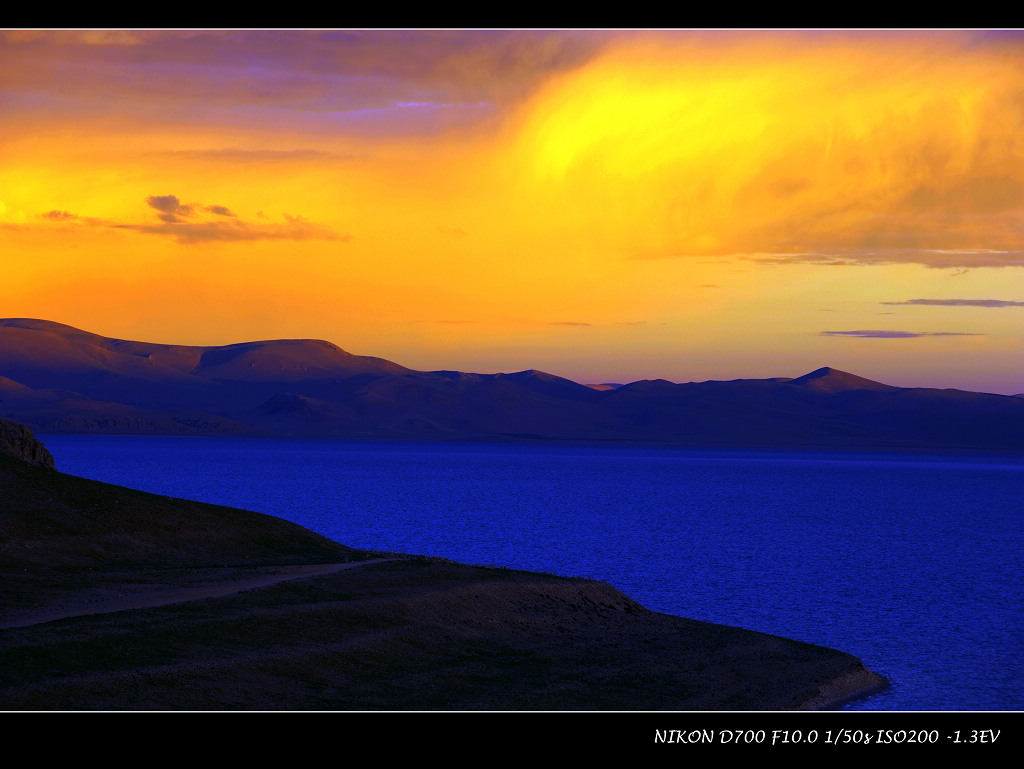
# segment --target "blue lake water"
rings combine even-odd
[[[244,508],[287,518],[349,546],[443,556],[461,561],[603,579],[652,610],[781,635],[850,652],[893,682],[891,689],[852,704],[849,709],[907,711],[1024,710],[1024,578],[1021,561],[1024,527],[1024,458],[934,457],[650,449],[197,438],[41,435],[62,471],[153,492]]]

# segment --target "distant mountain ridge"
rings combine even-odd
[[[679,383],[658,379],[611,385],[586,385],[537,370],[489,374],[449,371],[416,371],[381,358],[354,355],[327,341],[308,339],[265,340],[218,346],[169,345],[108,338],[46,320],[0,319],[0,416],[45,432],[251,435],[389,439],[620,442],[697,446],[959,447],[963,448],[1024,449],[1024,398],[963,391],[896,387],[827,367],[796,377]]]
[[[843,392],[852,390],[895,391],[901,388],[883,384],[828,367],[824,367],[789,381],[789,385],[800,386],[820,392],[829,393]]]

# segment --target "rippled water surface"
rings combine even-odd
[[[932,457],[798,454],[447,444],[405,444],[237,439],[42,435],[62,471],[154,492],[245,508],[286,518],[354,547],[439,555],[464,561],[604,579],[653,610],[785,636],[848,651],[894,682],[890,690],[852,705],[851,710],[1024,710],[1024,629],[1020,609],[1024,595],[1021,558],[1024,529],[1024,458]]]

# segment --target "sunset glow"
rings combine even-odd
[[[44,318],[116,338],[205,345],[284,337],[326,339],[353,353],[384,357],[411,368],[494,372],[536,368],[583,382],[682,381],[799,375],[827,365],[894,385],[959,388],[1013,394],[1024,390],[1024,36],[1017,32],[649,31],[9,31],[0,34],[0,316]]]

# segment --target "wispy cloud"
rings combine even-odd
[[[1024,301],[1014,301],[990,299],[912,299],[904,301],[886,301],[881,303],[887,305],[908,305],[931,306],[963,306],[993,308],[1018,307],[1024,307]]]
[[[229,147],[228,148],[193,150],[171,150],[155,154],[165,157],[206,162],[218,162],[232,164],[261,164],[318,161],[345,160],[358,156],[354,154],[335,153],[312,149],[274,150],[266,149],[249,149]]]
[[[151,225],[125,224],[110,224],[113,228],[129,230],[144,234],[171,236],[180,243],[187,244],[214,241],[307,240],[315,239],[348,241],[352,239],[351,235],[337,233],[328,227],[293,218],[284,223],[268,224],[257,224],[240,221],[168,222]]]
[[[174,237],[181,244],[191,244],[214,241],[229,242],[272,240],[310,240],[314,239],[347,241],[352,239],[352,235],[339,233],[329,227],[311,221],[300,215],[283,214],[284,222],[270,222],[262,213],[258,214],[259,222],[244,221],[227,207],[219,204],[183,203],[175,194],[147,196],[145,203],[157,213],[158,223],[128,223],[105,219],[79,216],[71,212],[54,209],[39,216],[53,222],[65,222],[80,226],[90,226],[132,231],[142,234]]]
[[[768,265],[804,264],[826,266],[865,266],[910,263],[938,269],[956,269],[964,272],[967,268],[998,267],[1024,267],[1024,250],[966,249],[892,249],[836,252],[832,253],[766,253],[736,254],[737,258],[759,262]]]
[[[848,267],[905,264],[917,264],[931,268],[956,270],[957,275],[965,274],[970,268],[999,267],[1024,267],[1024,249],[948,249],[904,248],[900,249],[840,249],[817,251],[736,252],[719,254],[716,259],[721,261],[732,259],[756,262],[767,266],[802,265],[814,265],[828,267]],[[678,249],[667,249],[630,254],[627,258],[632,260],[689,259],[702,258],[707,259],[709,255]]]
[[[820,331],[819,335],[870,338],[914,338],[934,336],[983,336],[983,334],[960,332],[914,332],[891,330],[850,330],[848,331]]]

